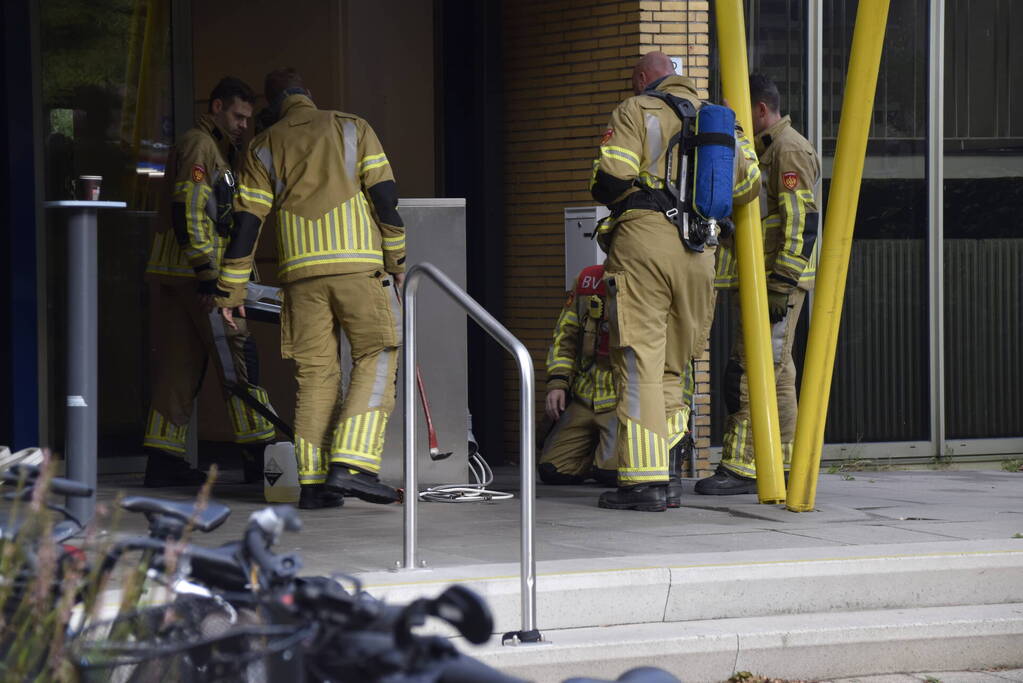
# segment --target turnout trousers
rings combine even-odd
[[[732,290],[730,304],[738,324],[725,374],[724,397],[729,414],[726,420],[721,463],[724,467],[741,476],[754,479],[756,475],[747,378],[745,371],[745,355],[738,292]],[[795,289],[788,297],[788,311],[784,318],[770,327],[777,396],[779,425],[784,465],[787,471],[790,464],[797,417],[796,371],[792,350],[797,324],[807,293],[801,289]]]
[[[638,212],[617,224],[605,267],[609,306],[611,360],[618,394],[616,450],[619,486],[668,482],[668,451],[683,438],[687,426],[686,377],[694,357],[702,352],[713,311],[714,249],[696,252],[684,248],[676,227],[658,212]]]
[[[257,349],[248,332],[245,320],[236,317],[237,331],[225,325],[218,309],[208,314],[203,311],[192,280],[179,284],[153,283],[156,288],[155,333],[152,364],[153,395],[143,445],[179,457],[184,457],[186,436],[195,398],[201,387],[208,361],[212,359],[223,389],[235,441],[241,444],[264,443],[274,441],[275,430],[273,425],[227,389],[231,384],[245,388],[264,405],[269,406],[267,392],[259,386]]]
[[[614,470],[617,466],[615,447],[617,420],[615,410],[608,410],[598,413],[593,411],[591,407],[573,399],[552,428],[545,441],[539,462],[552,464],[560,474],[583,477],[588,476],[592,466],[605,470]]]
[[[344,464],[351,469],[373,474],[379,474],[386,425],[395,403],[395,385],[401,335],[401,315],[391,276],[379,271],[307,278],[283,285],[284,303],[282,309],[282,355],[295,361],[298,387],[295,418],[295,449],[298,460],[299,482],[304,485],[324,483],[330,463]],[[346,395],[342,396],[340,353],[342,332],[350,342],[353,365]]]

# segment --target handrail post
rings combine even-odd
[[[535,459],[534,372],[532,359],[526,347],[484,308],[435,266],[425,262],[411,266],[406,275],[403,292],[404,347],[403,351],[404,383],[405,494],[404,499],[404,570],[416,569],[418,486],[416,472],[415,442],[416,416],[413,398],[415,392],[416,310],[416,294],[420,277],[428,277],[453,300],[485,331],[515,358],[520,374],[520,471],[521,475],[520,554],[521,630],[504,635],[523,643],[541,642],[542,638],[536,627],[535,506],[535,486],[533,467]]]
[[[417,513],[418,495],[415,428],[417,415],[414,403],[415,389],[416,347],[416,321],[415,310],[419,276],[419,272],[413,268],[406,276],[403,294],[403,356],[404,451],[404,560],[403,569],[410,570],[416,568],[417,538]]]

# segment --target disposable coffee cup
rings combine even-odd
[[[86,201],[98,201],[100,198],[100,192],[102,176],[92,175],[81,175],[75,183],[76,199]]]

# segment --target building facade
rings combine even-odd
[[[542,384],[543,357],[564,294],[563,209],[593,205],[587,191],[590,163],[612,107],[629,93],[630,68],[643,53],[659,48],[675,58],[711,99],[719,97],[713,3],[706,0],[492,0],[416,0],[376,3],[335,0],[235,3],[156,0],[13,0],[4,4],[2,186],[7,267],[0,277],[0,444],[62,446],[63,430],[64,323],[65,245],[60,229],[41,202],[68,196],[68,179],[83,173],[103,175],[103,198],[126,200],[129,209],[100,217],[100,427],[102,451],[114,457],[137,454],[148,402],[149,293],[141,278],[168,148],[206,106],[205,95],[222,75],[238,75],[260,91],[264,72],[285,64],[300,69],[320,106],[356,112],[372,122],[387,149],[404,197],[466,197],[469,206],[467,248],[470,292],[529,346]],[[1023,6],[992,0],[892,0],[860,202],[828,420],[826,461],[870,460],[879,464],[941,464],[950,459],[984,467],[1023,451],[1023,96],[1012,77],[1023,50],[1012,37],[1023,31]],[[746,0],[750,67],[780,83],[784,109],[822,154],[824,215],[855,11],[856,0]],[[474,332],[470,338],[470,405],[483,452],[498,461],[517,453],[516,369],[498,347]],[[728,310],[720,304],[709,352],[699,365],[696,421],[703,470],[713,462],[725,415],[719,374],[727,356]],[[285,418],[291,418],[292,369],[279,358],[273,329],[258,329],[266,385]],[[198,424],[200,439],[225,440],[214,386],[198,397],[208,418]],[[264,274],[272,273],[268,239],[259,252]]]

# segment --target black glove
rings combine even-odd
[[[768,308],[770,323],[774,324],[784,319],[788,311],[788,295],[787,293],[768,290],[767,296],[768,298]]]

